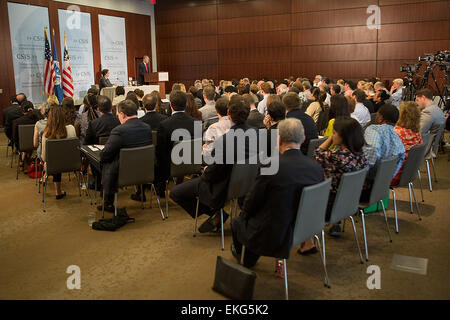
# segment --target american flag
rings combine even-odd
[[[51,50],[47,35],[47,30],[46,27],[44,31],[45,35],[45,56],[44,77],[44,85],[45,93],[49,95],[54,95],[54,85],[56,81],[56,78]]]
[[[66,35],[64,35],[64,61],[62,78],[62,82],[64,97],[73,97],[74,95],[74,89],[73,82],[72,73],[70,65],[70,59],[67,48],[67,44]]]

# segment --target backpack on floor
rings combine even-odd
[[[37,164],[33,159],[28,168],[28,173],[27,171],[28,176],[32,179],[37,179],[42,177],[43,169],[43,165],[41,161],[37,161]]]
[[[97,221],[92,224],[92,229],[94,230],[107,231],[115,231],[120,228],[126,224],[130,222],[135,222],[135,219],[128,216],[125,209],[119,209],[118,214],[119,215],[112,217],[114,218],[106,219],[101,219]]]

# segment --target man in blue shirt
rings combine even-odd
[[[385,104],[378,110],[375,125],[370,125],[366,130],[364,135],[366,142],[366,146],[362,148],[369,163],[370,170],[368,177],[369,179],[374,177],[376,172],[373,170],[379,160],[389,158],[395,156],[398,158],[397,165],[394,175],[401,169],[403,161],[405,157],[405,148],[400,138],[394,130],[395,123],[398,121],[399,115],[398,109],[394,105]]]

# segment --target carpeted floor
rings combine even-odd
[[[129,199],[131,189],[121,192],[119,198],[120,206],[126,206],[130,216],[136,217],[136,221],[115,232],[94,231],[88,225],[88,214],[97,212],[86,196],[79,197],[74,178],[69,183],[67,173],[63,177],[63,185],[68,194],[67,199],[55,201],[53,185],[48,190],[48,208],[46,213],[42,212],[42,200],[34,181],[22,174],[15,180],[15,168],[11,169],[6,154],[6,139],[0,134],[0,299],[224,299],[212,290],[217,255],[232,259],[229,248],[231,241],[229,222],[226,226],[226,252],[220,251],[220,237],[215,235],[192,237],[193,219],[171,202],[169,219],[163,222],[154,202],[152,210],[147,201],[145,210]],[[433,192],[425,191],[425,203],[420,203],[423,219],[419,222],[417,214],[410,215],[407,189],[398,189],[400,234],[395,234],[392,205],[390,200],[388,215],[394,242],[389,243],[383,217],[378,214],[367,217],[367,231],[370,259],[368,263],[360,264],[354,237],[349,222],[342,239],[326,238],[328,272],[332,286],[330,290],[323,286],[323,269],[318,255],[302,257],[293,250],[288,265],[290,299],[450,299],[450,204],[450,163],[447,155],[440,154],[436,164],[439,182],[433,184]],[[284,299],[283,281],[274,275],[275,261],[271,258],[262,258],[254,269],[258,275],[254,297],[258,299]],[[429,260],[427,274],[423,275],[390,269],[393,254],[425,258]],[[366,283],[368,278],[367,269],[368,265],[378,265],[381,271],[381,290],[368,290]],[[81,290],[68,290],[66,284],[68,276],[66,270],[72,264],[81,268]],[[359,219],[357,229],[362,241],[361,223]],[[423,179],[424,187],[428,186],[425,173]],[[420,189],[415,190],[420,200]]]

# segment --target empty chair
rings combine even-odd
[[[397,213],[397,209],[395,188],[400,187],[404,187],[408,186],[409,190],[410,208],[412,214],[413,212],[413,207],[412,200],[413,196],[416,205],[418,216],[421,221],[420,211],[416,197],[414,187],[413,181],[417,178],[419,169],[422,164],[424,160],[427,144],[420,144],[422,145],[412,147],[409,152],[408,157],[404,165],[402,173],[400,180],[398,184],[390,187],[393,194],[394,208],[395,213],[396,233],[399,233]]]
[[[353,215],[358,212],[359,206],[359,201],[366,176],[369,169],[367,166],[366,168],[356,171],[342,174],[335,200],[331,211],[329,224],[334,224],[339,222],[348,218],[351,220],[354,234],[360,257],[360,262],[364,263],[354,222]],[[324,253],[324,262],[326,266],[326,257]]]
[[[168,218],[169,209],[168,206],[168,186],[170,179],[187,176],[190,175],[201,174],[202,168],[202,153],[201,155],[202,147],[202,138],[187,140],[183,140],[175,143],[173,149],[179,150],[178,154],[181,160],[180,163],[173,163],[173,158],[170,167],[170,174],[169,178],[166,182],[166,218]],[[184,150],[189,150],[189,154],[184,154]]]
[[[35,149],[33,144],[34,130],[35,125],[19,125],[18,128],[18,133],[19,143],[18,150],[19,154],[22,152],[31,152]],[[18,161],[17,166],[16,176],[16,180],[18,179],[19,171],[19,162],[21,161]]]
[[[365,245],[366,261],[368,261],[368,250],[366,233],[365,218],[364,209],[368,208],[377,203],[381,203],[382,208],[389,237],[391,243],[392,240],[389,228],[385,207],[383,201],[389,193],[390,184],[394,176],[395,170],[397,165],[398,157],[392,157],[387,159],[381,159],[377,165],[376,174],[374,179],[372,188],[370,192],[369,198],[367,202],[360,202],[359,207],[362,218],[363,233]]]
[[[80,196],[81,196],[81,192],[79,180],[79,175],[83,176],[81,172],[81,158],[79,149],[80,143],[78,138],[70,138],[68,139],[63,139],[47,140],[45,151],[46,153],[45,157],[46,161],[44,166],[45,176],[43,184],[43,198],[44,206],[43,211],[46,212],[46,189],[48,176],[51,175],[69,172],[74,172],[76,177]]]
[[[99,137],[99,145],[105,145],[109,138],[109,136],[102,136],[104,137]]]
[[[315,150],[321,145],[328,139],[328,137],[324,137],[324,138],[315,139],[311,139],[309,143],[308,148],[307,156],[314,159]]]
[[[125,148],[120,150],[119,164],[118,183],[119,188],[128,186],[141,185],[141,190],[143,190],[142,185],[147,184],[151,184],[151,190],[155,192],[162,219],[165,219],[164,214],[161,208],[160,201],[153,184],[154,180],[155,150],[155,148],[152,144],[148,146],[132,148]],[[114,194],[115,200],[115,216],[117,216],[118,200],[118,192]],[[102,212],[104,215],[104,199],[103,199]],[[144,210],[144,202],[142,202],[142,207]],[[105,192],[103,192],[103,197],[104,197]]]
[[[250,190],[258,174],[259,164],[235,164],[232,169],[226,197],[226,202],[230,201],[235,203],[235,208],[237,205],[237,200],[242,197],[245,197]],[[223,208],[221,208],[221,236],[222,252],[224,249],[224,237]],[[197,198],[196,214],[195,218],[194,231],[194,236],[196,235],[197,227],[198,213],[199,199]]]

